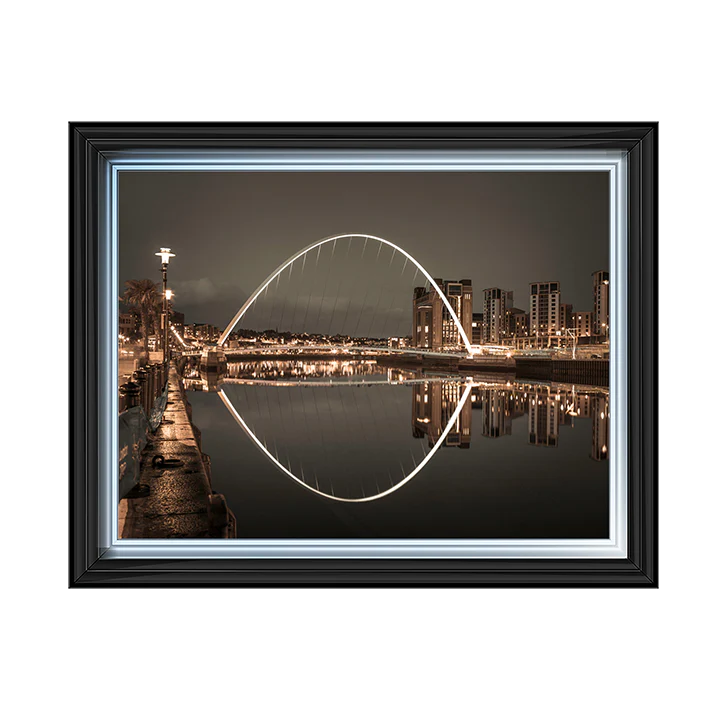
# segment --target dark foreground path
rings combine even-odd
[[[224,496],[213,494],[209,477],[191,421],[176,369],[170,365],[168,403],[164,416],[164,421],[150,438],[142,459],[141,470],[141,484],[150,486],[149,497],[121,500],[119,506],[119,538],[157,539],[227,537],[233,534],[235,525],[232,514],[228,520]],[[183,464],[179,467],[164,468],[153,467],[152,460],[155,455],[180,460]]]

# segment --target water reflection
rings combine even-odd
[[[277,361],[271,360],[234,362],[228,363],[228,377],[233,379],[288,380],[305,380],[336,377],[343,377],[347,378],[370,375],[381,375],[382,372],[374,360],[309,359],[311,360],[289,360]]]
[[[426,437],[430,448],[435,445],[448,425],[450,419],[460,404],[461,398],[466,388],[459,379],[439,381],[426,381],[414,387],[412,391],[412,433],[415,438]],[[444,446],[449,447],[469,448],[471,439],[471,412],[472,408],[471,395],[463,404],[459,414],[443,442]]]
[[[506,376],[485,375],[480,377],[384,368],[369,360],[295,360],[230,362],[226,376],[210,375],[189,364],[183,376],[186,388],[215,392],[239,426],[271,463],[291,479],[323,497],[345,501],[370,501],[386,496],[414,478],[440,448],[471,449],[476,434],[489,440],[500,440],[521,433],[514,420],[527,415],[527,446],[556,449],[560,443],[560,427],[574,426],[577,419],[592,419],[592,436],[589,457],[599,462],[609,459],[609,396],[606,389],[553,383],[523,383]],[[411,436],[403,414],[411,396]]]

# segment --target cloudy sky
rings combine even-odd
[[[169,269],[169,285],[175,292],[175,307],[185,313],[187,322],[212,323],[223,328],[262,281],[296,251],[319,239],[341,233],[369,234],[388,239],[409,252],[435,277],[447,279],[472,278],[475,296],[474,308],[481,311],[482,289],[493,286],[514,290],[515,305],[529,311],[529,282],[555,280],[561,282],[562,300],[580,310],[592,310],[592,271],[608,268],[608,179],[604,173],[341,172],[124,172],[120,182],[120,284],[131,278],[160,278],[155,251],[167,245],[177,254]],[[241,326],[291,328],[310,331],[354,331],[382,334],[381,320],[385,319],[384,333],[408,333],[411,325],[411,290],[421,280],[385,247],[383,254],[355,239],[354,243],[323,254],[282,281]]]

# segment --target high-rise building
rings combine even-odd
[[[439,349],[445,347],[459,347],[464,344],[455,322],[439,294],[433,288],[417,287],[414,289],[413,306],[413,346],[423,348]],[[459,319],[467,337],[471,340],[472,332],[472,289],[471,280],[449,281],[435,279]]]
[[[515,338],[525,337],[529,336],[529,314],[523,310],[515,307],[507,309],[505,313],[505,337],[514,339]]]
[[[530,284],[530,335],[539,338],[541,343],[561,331],[563,322],[561,315],[560,292],[560,283],[556,282],[536,282]]]
[[[472,332],[471,343],[475,345],[481,344],[483,319],[483,313],[473,313],[472,326]]]
[[[577,337],[590,337],[592,333],[592,312],[588,311],[582,311],[573,313],[574,321],[574,331]]]
[[[561,309],[562,323],[563,329],[570,330],[574,330],[575,326],[574,322],[573,305],[568,303],[563,303],[560,305]]]
[[[605,340],[609,340],[609,318],[610,314],[609,309],[609,272],[600,270],[593,273],[593,303],[592,334]]]
[[[482,343],[498,343],[504,335],[505,331],[506,310],[513,307],[513,292],[495,288],[483,289],[483,300]]]

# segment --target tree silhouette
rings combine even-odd
[[[125,291],[122,300],[130,306],[131,310],[139,314],[144,351],[144,364],[149,362],[149,335],[152,329],[157,332],[159,326],[157,310],[162,304],[162,297],[157,283],[149,279],[127,280],[125,284]]]

